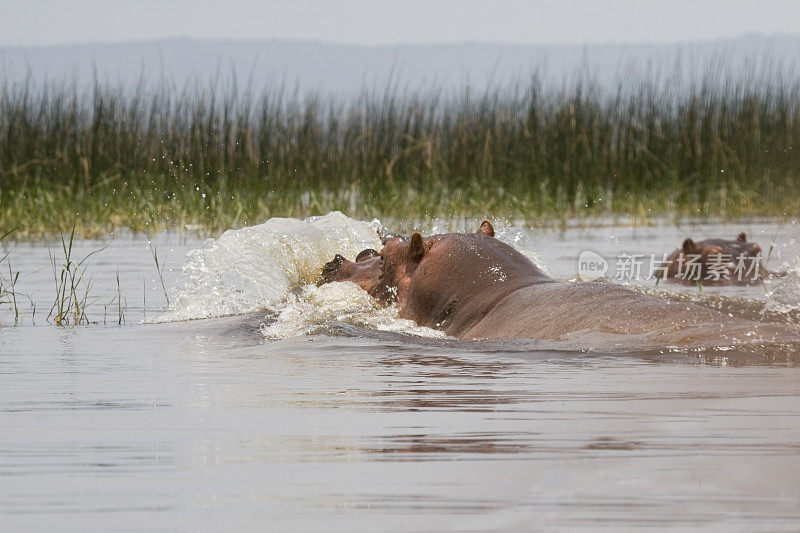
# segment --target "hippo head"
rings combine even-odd
[[[375,249],[365,249],[357,255],[354,262],[349,261],[337,253],[332,261],[328,262],[323,268],[321,278],[318,285],[335,281],[349,281],[355,283],[367,292],[372,293],[377,282],[381,271],[381,256]]]
[[[735,263],[740,257],[756,259],[762,251],[761,247],[756,243],[747,241],[746,233],[742,232],[737,236],[735,240],[715,239],[709,239],[695,243],[692,239],[686,239],[682,246],[683,253],[699,255],[704,258],[718,254],[729,256]]]
[[[394,235],[381,238],[383,247],[380,253],[374,250],[364,250],[356,257],[356,261],[352,262],[337,254],[334,259],[324,266],[320,284],[336,281],[352,281],[382,302],[388,304],[394,302],[403,303],[407,294],[414,274],[422,258],[438,236],[423,238],[419,233],[415,233],[409,238]],[[476,233],[494,237],[494,229],[489,221],[484,221]]]
[[[382,259],[380,276],[371,294],[385,303],[397,302],[402,306],[409,291],[413,277],[423,257],[442,236],[423,238],[420,233],[415,233],[408,239],[401,237],[393,237],[381,240],[384,246],[381,252]],[[476,233],[492,237],[494,236],[494,230],[490,222],[484,221]]]
[[[685,239],[680,249],[676,250],[668,259],[671,263],[667,272],[667,277],[673,277],[687,281],[727,281],[736,282],[739,276],[739,269],[748,269],[755,264],[761,269],[760,256],[762,249],[757,243],[747,242],[747,235],[742,231],[735,240],[717,239],[708,239],[696,242],[690,238]]]
[[[381,252],[381,267],[378,279],[371,294],[385,303],[389,303],[403,299],[407,293],[411,280],[418,265],[430,243],[426,244],[420,233],[415,233],[408,239],[401,237],[393,237],[382,239],[383,248]]]

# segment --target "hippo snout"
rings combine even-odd
[[[321,285],[333,282],[351,282],[356,284],[369,293],[377,281],[381,273],[381,257],[375,250],[367,249],[358,254],[358,260],[354,262],[345,259],[342,255],[338,254],[329,262],[324,265],[321,277],[317,285]]]
[[[325,264],[322,271],[322,275],[318,285],[331,282],[336,280],[336,276],[341,265],[346,259],[340,254],[336,254],[333,260]]]

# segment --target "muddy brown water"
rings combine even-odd
[[[40,305],[34,318],[28,308],[17,327],[5,307],[0,318],[0,522],[4,530],[57,529],[137,530],[148,529],[234,529],[370,531],[379,530],[605,529],[797,530],[800,514],[800,354],[751,351],[612,353],[573,352],[551,343],[471,342],[408,334],[403,323],[386,316],[369,322],[378,311],[324,300],[305,307],[290,298],[266,311],[243,311],[234,316],[163,322],[163,294],[145,240],[120,238],[90,262],[96,297],[89,326],[57,327],[44,321],[53,283],[47,257],[55,243],[14,244],[11,266],[27,273],[20,284]],[[685,233],[731,237],[744,228],[765,246],[777,234],[776,264],[794,265],[798,251],[792,224],[709,225],[697,228],[601,228],[554,233],[522,232],[517,245],[536,252],[556,277],[572,277],[580,251],[591,249],[610,259],[619,253],[661,253],[680,243]],[[203,246],[202,241],[163,234],[156,240],[173,300],[197,297],[198,290],[216,294],[207,279],[181,295],[179,269],[186,251]],[[763,286],[704,289],[705,298],[721,298],[734,309],[754,313],[771,301]],[[116,293],[116,269],[127,306],[124,325],[104,306]],[[286,325],[303,327],[274,330],[262,326],[283,312]],[[790,316],[792,286],[783,285],[781,307]],[[217,272],[252,271],[233,264],[219,264]],[[668,291],[696,296],[697,288],[669,286]],[[80,242],[79,254],[98,248],[98,242]],[[235,303],[244,310],[247,297]]]

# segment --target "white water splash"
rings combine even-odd
[[[445,336],[443,332],[419,326],[410,320],[398,318],[396,306],[384,306],[355,284],[348,282],[333,282],[319,287],[313,286],[305,286],[300,294],[288,293],[281,302],[268,309],[277,316],[274,321],[263,326],[262,333],[269,339],[281,339],[309,334],[317,331],[334,322],[341,322],[369,329],[405,333],[426,337],[440,338]]]
[[[800,265],[796,265],[793,269],[789,270],[786,276],[778,280],[774,285],[772,289],[767,295],[765,309],[772,312],[787,313],[800,309]]]
[[[377,231],[381,226],[379,221],[365,222],[349,218],[337,211],[323,216],[304,219],[273,218],[261,225],[226,231],[217,240],[210,240],[202,247],[188,252],[183,269],[184,285],[176,297],[174,306],[158,321],[176,321],[239,314],[260,310],[278,302],[293,288],[316,281],[324,264],[339,253],[353,260],[357,253],[366,248],[381,248]]]
[[[524,228],[515,226],[509,226],[507,227],[495,228],[495,237],[502,242],[514,248],[525,256],[547,275],[552,276],[552,273],[549,267],[535,250],[535,244],[532,232]]]

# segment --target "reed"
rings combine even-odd
[[[116,305],[117,315],[117,325],[123,325],[125,322],[125,313],[127,310],[127,301],[122,294],[120,284],[119,270],[117,268],[116,275],[116,293],[108,303],[104,304],[104,309],[103,324],[107,325],[108,308]],[[143,317],[146,313],[146,299],[143,305]]]
[[[81,259],[73,259],[73,247],[75,235],[74,226],[67,240],[62,234],[60,239],[62,247],[63,257],[60,263],[51,252],[50,259],[55,286],[55,297],[46,320],[52,320],[55,325],[74,325],[89,324],[87,310],[92,301],[90,297],[92,286],[92,277],[86,275],[84,265],[91,257],[108,247],[110,243],[89,253]]]
[[[199,226],[211,232],[258,222],[272,216],[304,216],[339,209],[352,216],[423,220],[443,216],[495,216],[533,221],[624,215],[638,217],[792,216],[800,205],[795,183],[800,171],[800,80],[791,70],[768,63],[749,72],[728,72],[723,65],[691,80],[665,70],[645,75],[629,74],[612,90],[583,75],[563,86],[548,86],[537,77],[508,86],[458,92],[382,90],[369,90],[349,101],[291,89],[276,83],[257,93],[230,80],[153,90],[141,83],[135,90],[99,85],[86,92],[65,84],[6,83],[0,91],[0,227],[20,226],[19,237],[66,233],[74,220],[81,235],[98,235],[123,226],[139,232]]]
[[[157,247],[154,239],[148,233],[148,243],[152,256],[162,289],[167,307],[169,307],[169,297],[163,276],[162,266],[159,261]],[[146,285],[143,289],[143,295],[146,295]],[[146,310],[146,300],[144,300],[143,309]],[[146,296],[142,297],[146,299]]]
[[[0,307],[6,304],[10,306],[14,314],[15,324],[19,319],[19,308],[17,302],[16,286],[19,279],[19,271],[15,273],[12,269],[11,262],[9,257],[12,252],[0,250]],[[0,241],[2,241],[7,237],[13,233],[16,229],[12,229],[0,235]],[[3,268],[4,263],[8,269],[8,279],[5,278]]]

